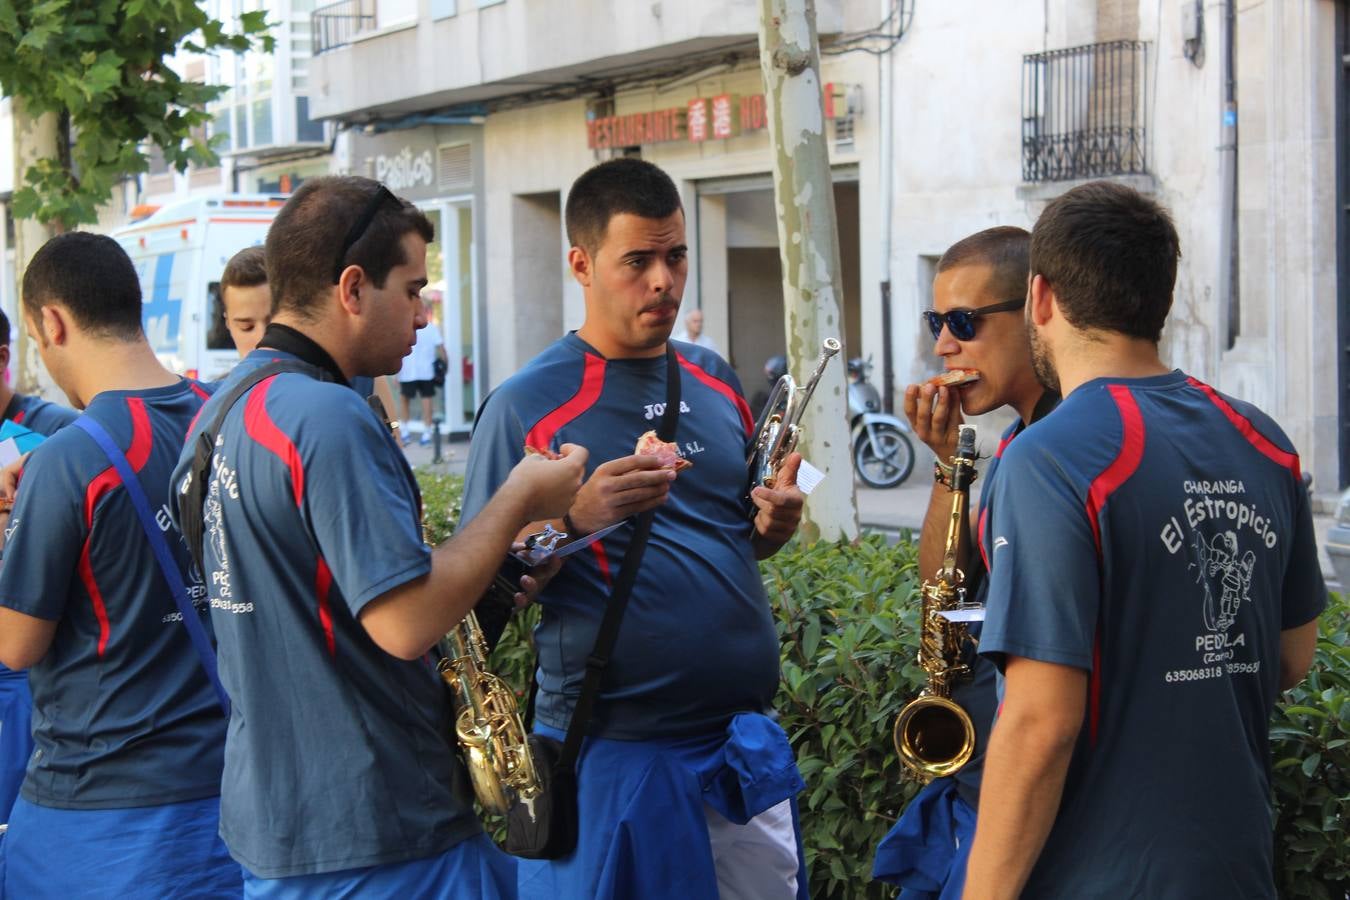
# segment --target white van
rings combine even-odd
[[[147,218],[112,233],[134,262],[143,292],[143,325],[152,348],[163,363],[173,371],[206,381],[214,381],[224,376],[239,358],[224,322],[219,283],[225,264],[237,251],[264,242],[269,225],[288,197],[276,194],[250,194],[208,198],[196,198],[163,206]]]

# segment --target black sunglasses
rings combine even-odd
[[[382,207],[390,201],[401,209],[403,203],[381,183],[359,217],[355,221],[346,236],[337,255],[332,280],[334,284],[338,283],[346,266],[344,262],[346,256],[356,242],[363,236]]]
[[[922,314],[934,339],[939,339],[944,323],[954,338],[963,342],[974,339],[978,317],[994,313],[1019,309],[1025,305],[1025,297],[1009,300],[976,309],[958,309],[940,313],[935,310],[924,310]]]

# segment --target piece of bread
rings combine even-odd
[[[935,386],[945,386],[952,387],[974,382],[981,378],[981,374],[978,370],[965,368],[952,368],[930,379],[926,383]]]
[[[671,468],[678,472],[693,466],[692,462],[679,455],[678,448],[674,442],[662,442],[655,431],[651,430],[645,433],[638,439],[635,450],[636,455],[648,455],[657,457],[661,462],[663,468]]]

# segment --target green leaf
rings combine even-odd
[[[1325,711],[1308,706],[1301,706],[1292,706],[1286,707],[1284,711],[1288,715],[1307,715],[1324,719],[1328,716]]]

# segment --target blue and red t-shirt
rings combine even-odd
[[[779,647],[774,622],[751,546],[752,525],[744,501],[748,486],[746,448],[753,421],[737,380],[727,363],[708,349],[676,341],[681,379],[681,407],[674,441],[693,466],[680,472],[665,504],[659,507],[596,707],[590,734],[608,738],[641,739],[720,731],[737,712],[769,710],[779,678]],[[659,426],[666,400],[666,358],[606,359],[573,332],[553,344],[490,395],[474,427],[466,476],[462,521],[467,522],[483,508],[524,454],[525,445],[556,449],[569,441],[588,448],[587,477],[604,461],[632,455],[640,435]],[[623,526],[567,561],[539,598],[543,616],[535,636],[539,654],[538,718],[543,724],[566,730],[611,589],[633,531]]]
[[[79,413],[73,409],[47,401],[35,396],[15,393],[6,411],[6,418],[39,434],[49,436],[78,418]]]
[[[1141,379],[1096,379],[1077,388],[1056,411],[1007,446],[993,491],[984,545],[991,563],[988,610],[979,649],[999,662],[1011,655],[1082,669],[1089,673],[1087,712],[1053,829],[1026,887],[1026,895],[1041,897],[1273,897],[1268,722],[1278,691],[1281,632],[1315,620],[1326,602],[1306,490],[1300,481],[1298,456],[1277,425],[1253,406],[1227,397],[1181,372]]]
[[[22,789],[23,798],[38,805],[76,809],[139,807],[210,797],[218,794],[225,724],[221,709],[117,472],[92,438],[78,429],[61,429],[32,452],[16,497],[0,577],[0,604],[26,615],[58,622],[50,650],[28,673],[34,701],[33,727],[36,747]],[[85,410],[123,449],[164,531],[172,528],[167,512],[168,480],[190,422],[208,393],[196,382],[182,381],[160,389],[100,392]],[[205,591],[176,532],[169,541],[194,603],[204,605]]]
[[[232,703],[221,793],[221,834],[235,859],[260,879],[316,874],[409,861],[441,853],[481,830],[452,740],[449,695],[429,660],[397,660],[374,643],[357,617],[367,603],[430,572],[431,559],[420,530],[420,494],[402,451],[362,397],[348,387],[300,373],[282,373],[259,382],[234,404],[221,426],[204,508],[206,581],[218,648],[219,675]],[[173,478],[179,485],[191,466],[196,432],[216,417],[218,403],[244,375],[275,359],[297,359],[276,349],[257,349],[217,386],[216,400],[206,405]]]

